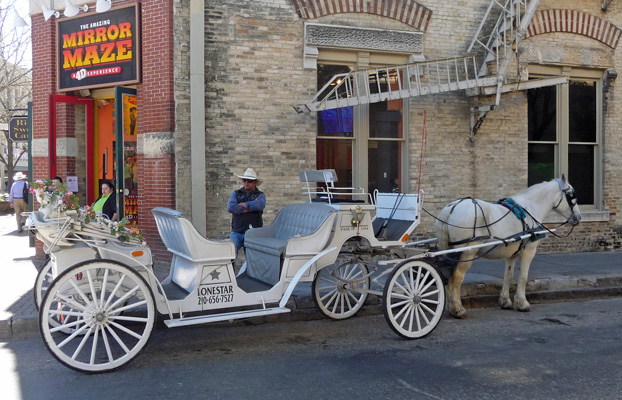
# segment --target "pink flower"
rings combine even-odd
[[[130,234],[139,234],[140,232],[138,228],[136,228],[132,227],[130,230]]]

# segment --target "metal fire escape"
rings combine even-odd
[[[318,111],[425,95],[461,90],[468,90],[468,95],[495,95],[494,105],[473,108],[470,138],[474,137],[488,111],[495,109],[500,103],[501,93],[548,85],[563,83],[567,78],[550,78],[526,83],[516,82],[505,84],[506,76],[522,40],[539,4],[539,0],[492,0],[467,51],[467,56],[419,62],[395,66],[361,70],[335,75],[308,103],[294,106],[298,113]],[[489,74],[489,70],[494,70],[494,74]]]

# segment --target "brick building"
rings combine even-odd
[[[155,206],[175,207],[190,217],[199,230],[216,239],[228,236],[231,217],[225,212],[228,195],[239,185],[235,176],[251,166],[258,172],[269,201],[263,218],[269,222],[283,205],[302,200],[297,170],[334,167],[341,183],[371,190],[412,192],[420,188],[426,192],[424,207],[434,215],[452,199],[468,196],[493,200],[521,191],[532,183],[566,174],[580,195],[583,220],[568,239],[547,239],[540,248],[544,251],[587,251],[619,248],[621,225],[616,215],[621,205],[622,159],[621,103],[616,99],[617,69],[622,60],[618,48],[622,24],[622,5],[619,1],[540,0],[516,52],[509,46],[510,57],[498,106],[477,125],[480,114],[496,101],[495,84],[298,115],[292,106],[307,104],[334,74],[396,65],[468,56],[470,46],[479,63],[486,51],[471,44],[480,32],[498,32],[494,25],[498,13],[488,0],[457,1],[439,0],[237,0],[194,2],[188,0],[140,1],[141,59],[142,77],[137,82],[68,93],[92,98],[98,110],[105,108],[114,86],[135,88],[138,113],[136,154],[138,168],[137,210],[141,227],[155,234],[148,210]],[[37,6],[33,4],[34,103],[35,177],[48,175],[49,95],[59,93],[56,84],[56,22],[37,15]],[[79,137],[74,128],[90,124],[80,120],[74,104],[57,106],[57,167],[69,174],[82,174],[71,169],[81,154],[76,148],[88,142],[88,135]],[[432,79],[435,63],[412,75],[410,81]],[[493,79],[502,68],[493,61],[486,64],[484,79]],[[430,235],[434,220],[426,214],[417,234]],[[388,75],[377,77],[378,85],[394,85]],[[114,0],[113,9],[136,3]],[[424,120],[428,139],[422,152]]]

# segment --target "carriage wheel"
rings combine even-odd
[[[335,263],[319,270],[313,282],[313,286],[312,290],[315,303],[320,310],[329,318],[338,320],[348,318],[356,314],[364,304],[368,294],[365,290],[370,289],[370,280],[367,267],[363,264],[336,261]]]
[[[147,344],[155,322],[155,307],[152,291],[144,279],[136,272],[123,264],[109,260],[90,260],[76,265],[66,270],[54,280],[44,297],[39,312],[39,326],[41,335],[50,353],[60,362],[70,368],[84,372],[102,372],[114,370],[134,359]],[[74,330],[69,336],[62,332],[69,329]],[[60,325],[53,326],[60,321]]]
[[[43,297],[48,288],[53,280],[52,269],[52,264],[50,259],[48,259],[43,266],[39,271],[36,277],[35,282],[33,289],[34,304],[38,312]]]
[[[394,332],[407,339],[412,339],[424,337],[434,330],[440,321],[442,316],[445,304],[445,289],[441,278],[435,267],[424,261],[416,260],[414,261],[407,261],[396,267],[389,277],[384,289],[383,311],[386,319]]]

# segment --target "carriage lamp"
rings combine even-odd
[[[359,232],[359,226],[365,216],[365,214],[362,210],[360,206],[357,206],[353,211],[353,217],[351,222],[353,226],[356,226],[357,230],[357,235]]]

